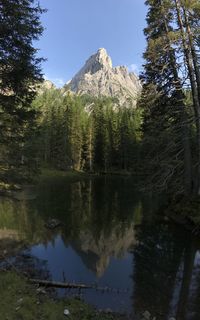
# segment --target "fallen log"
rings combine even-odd
[[[105,292],[126,293],[130,290],[127,289],[123,290],[106,287],[99,287],[96,285],[89,285],[73,283],[61,282],[52,281],[48,280],[34,279],[29,279],[29,282],[33,284],[36,284],[40,286],[49,287],[61,288],[78,289],[96,289],[94,290]]]
[[[95,287],[91,285],[79,284],[63,282],[58,282],[46,280],[34,279],[29,279],[29,280],[32,284],[36,284],[47,287],[65,288],[70,288],[87,289],[92,289]]]

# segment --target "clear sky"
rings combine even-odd
[[[49,11],[42,16],[42,23],[45,28],[44,33],[37,45],[40,50],[40,55],[48,59],[43,65],[43,71],[46,77],[57,85],[62,85],[69,80],[83,65],[86,60],[101,47],[105,48],[112,59],[114,66],[119,65],[127,65],[131,70],[140,69],[142,62],[142,54],[145,48],[145,39],[143,34],[143,30],[146,24],[145,20],[146,12],[146,8],[144,4],[144,0],[40,0],[41,6]]]

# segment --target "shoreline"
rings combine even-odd
[[[41,320],[46,319],[50,320],[59,319],[59,320],[66,319],[76,320],[80,319],[89,320],[126,320],[130,319],[127,315],[113,312],[110,310],[101,311],[83,301],[83,300],[77,297],[72,298],[68,297],[58,299],[55,292],[44,287],[39,287],[36,285],[32,284],[22,275],[18,274],[14,271],[0,270],[0,281],[1,285],[0,292],[0,298],[3,303],[1,306],[1,313],[5,315],[5,319],[14,319],[18,316],[20,319],[29,320],[36,319]]]

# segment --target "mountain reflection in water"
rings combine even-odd
[[[51,278],[58,281],[66,280],[90,284],[95,283],[100,287],[113,288],[112,292],[91,290],[82,292],[84,299],[102,309],[107,308],[117,311],[134,313],[139,314],[147,310],[158,319],[167,319],[172,315],[178,320],[199,320],[200,292],[200,243],[179,227],[168,224],[164,224],[155,219],[156,201],[152,198],[139,194],[135,188],[133,179],[128,177],[98,177],[70,183],[64,179],[45,182],[37,189],[37,199],[16,201],[2,198],[0,202],[0,243],[7,238],[17,241],[23,241],[30,246],[29,253],[41,261],[46,261],[45,265]],[[44,224],[50,218],[59,219],[62,223],[62,227],[52,231],[45,228]],[[59,290],[60,295],[73,293]]]

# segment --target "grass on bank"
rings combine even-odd
[[[37,287],[34,286],[28,283],[26,279],[11,271],[0,271],[0,320],[65,320],[67,319],[72,320],[105,320],[122,319],[122,317],[116,315],[97,312],[94,308],[77,299],[62,299],[56,300],[43,293],[38,293]],[[68,316],[64,315],[64,309],[68,309],[70,314]]]

